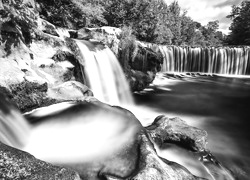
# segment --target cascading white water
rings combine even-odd
[[[84,71],[91,90],[93,91],[94,95],[98,100],[111,104],[115,105],[128,104],[133,104],[133,99],[129,87],[128,83],[126,81],[125,76],[121,67],[117,59],[110,49],[101,45],[94,46],[92,43],[85,41],[81,41],[77,40],[76,42],[81,52],[82,58],[80,63],[84,66]]]
[[[18,148],[22,148],[27,142],[28,141],[31,129],[29,124],[28,123],[15,107],[5,99],[5,97],[0,94],[0,142],[4,143],[11,146]]]
[[[250,75],[250,47],[246,46],[247,47],[220,47],[216,48],[212,47],[204,47],[206,48],[198,47],[186,47],[170,46],[166,46],[160,45],[159,48],[160,52],[162,53],[164,58],[164,62],[162,66],[162,72],[194,72],[211,73],[233,75]],[[153,45],[147,44],[148,47],[153,49]]]

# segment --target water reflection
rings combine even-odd
[[[165,74],[158,77],[150,88],[152,90],[134,94],[134,96],[137,104],[158,113],[163,113],[170,117],[180,117],[191,125],[204,129],[208,132],[208,147],[219,160],[232,171],[234,172],[239,179],[247,179],[250,175],[250,143],[249,122],[250,116],[249,112],[250,104],[250,78],[246,76],[241,78],[213,75],[178,74]],[[179,154],[181,150],[171,150],[172,157],[174,153]],[[150,123],[148,119],[146,123]]]

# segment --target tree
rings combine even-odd
[[[230,32],[228,39],[228,43],[232,45],[250,45],[250,1],[244,1],[238,6],[233,5],[232,7],[231,14],[226,17],[229,18],[233,21],[232,22],[229,29],[231,30],[231,34]]]
[[[34,1],[33,0],[21,1],[12,1],[4,0],[6,1],[1,1],[0,8],[0,38],[1,42],[4,42],[5,46],[5,51],[9,54],[11,50],[12,46],[17,46],[20,42],[20,40],[25,43],[27,44],[31,43],[31,38],[37,27],[37,19],[38,15],[35,9]]]
[[[169,14],[169,10],[167,5],[164,0],[156,0],[151,3],[152,9],[155,14],[157,18],[157,23],[155,31],[155,38],[153,41],[153,43],[162,44],[172,44],[173,35],[169,27],[169,19],[168,21]]]
[[[105,3],[105,10],[104,16],[107,21],[109,26],[112,26],[122,28],[123,26],[127,26],[132,28],[133,29],[133,33],[139,40],[151,42],[156,38],[155,30],[157,26],[158,21],[157,16],[153,9],[152,2],[153,4],[154,0],[115,0],[111,1],[107,2],[109,3]]]
[[[222,44],[222,40],[218,36],[218,31],[217,31],[219,27],[219,22],[217,19],[216,21],[212,21],[208,22],[209,23],[205,26],[201,26],[200,31],[201,31],[203,36],[204,36],[204,45],[207,46],[217,46]]]
[[[204,37],[201,31],[199,29],[198,32],[197,30],[189,43],[190,46],[206,46]]]
[[[97,1],[83,0],[37,0],[38,5],[39,3],[40,9],[40,15],[47,20],[57,26],[70,28],[77,29],[84,27],[93,27],[101,25],[106,23],[106,21],[103,16],[104,9]]]
[[[186,13],[188,12],[184,12],[181,17],[181,44],[184,45],[188,45],[193,43],[196,31],[196,29],[197,23],[193,21],[190,17],[186,16]]]
[[[181,9],[178,3],[178,1],[175,1],[169,5],[168,10],[169,8],[168,21],[169,22],[168,26],[171,31],[173,35],[172,42],[175,45],[180,45],[181,43],[181,24],[180,11]]]

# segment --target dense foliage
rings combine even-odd
[[[4,49],[6,53],[7,51],[7,55],[10,54],[10,51],[13,46],[17,46],[21,40],[26,43],[30,43],[31,41],[31,37],[35,30],[37,26],[36,20],[37,16],[36,12],[34,8],[35,5],[34,0],[19,1],[9,0],[3,0],[1,1],[0,2],[0,44],[4,44]]]
[[[234,45],[250,45],[250,1],[244,1],[238,6],[233,5],[232,8],[231,14],[226,17],[233,19],[231,20],[233,21],[230,27],[231,32],[228,38],[228,43]]]
[[[175,1],[170,4],[166,4],[165,0],[82,0],[36,0],[34,3],[34,0],[3,0],[3,5],[0,4],[0,6],[4,6],[5,12],[1,14],[2,22],[6,22],[5,17],[11,17],[5,13],[13,14],[12,15],[11,21],[15,20],[17,25],[21,20],[22,17],[24,21],[29,20],[22,23],[22,28],[26,23],[28,27],[32,22],[28,23],[32,16],[26,15],[26,10],[31,6],[33,7],[32,11],[39,12],[39,16],[45,19],[55,25],[60,27],[64,27],[74,29],[79,29],[85,27],[97,27],[107,25],[122,28],[127,27],[131,29],[133,35],[139,40],[149,42],[161,44],[186,45],[197,46],[214,46],[221,45],[223,40],[223,36],[221,32],[218,32],[218,21],[209,22],[206,26],[203,26],[199,23],[194,21],[188,16],[186,11],[183,12],[177,1]],[[20,13],[24,9],[25,13],[21,14]],[[28,3],[28,5],[22,6]]]
[[[106,23],[105,19],[103,17],[104,7],[98,4],[98,1],[94,0],[36,0],[39,6],[39,11],[41,16],[47,20],[55,25],[63,27],[72,28],[81,28],[86,26],[90,27],[97,26],[101,24]]]
[[[217,33],[218,26],[219,21],[209,22],[207,26],[201,26],[197,27],[197,22],[194,22],[191,18],[186,15],[187,12],[181,13],[181,9],[177,1],[174,2],[169,5],[166,4],[164,0],[113,0],[111,2],[104,4],[105,14],[104,16],[109,26],[121,27],[125,26],[129,26],[133,29],[133,33],[139,40],[161,44],[188,45],[198,46],[221,45],[222,39],[218,38]]]

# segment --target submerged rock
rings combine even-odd
[[[155,143],[161,147],[165,143],[172,143],[177,144],[187,149],[197,152],[201,152],[206,149],[207,139],[207,132],[204,130],[199,129],[195,127],[190,126],[184,121],[179,118],[169,118],[163,115],[159,116],[158,116],[150,126],[146,127],[148,133],[151,137]]]

